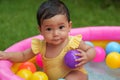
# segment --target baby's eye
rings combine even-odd
[[[62,29],[66,26],[60,26],[59,29]]]
[[[50,31],[51,31],[51,28],[48,28],[45,30]]]

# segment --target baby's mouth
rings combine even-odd
[[[53,39],[53,41],[59,41],[61,39]]]

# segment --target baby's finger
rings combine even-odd
[[[77,49],[77,51],[81,52],[79,53],[84,52],[80,49]]]
[[[80,62],[84,60],[84,58],[80,57],[82,58],[75,59],[76,62]]]
[[[0,55],[0,59],[3,59],[3,55],[1,53]]]
[[[85,63],[86,62],[82,61],[81,62],[75,65],[75,67],[80,67],[84,65]]]
[[[81,53],[77,53],[74,55],[79,56],[81,57],[85,55],[84,54],[82,51]]]

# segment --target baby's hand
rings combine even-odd
[[[6,57],[6,53],[2,51],[0,51],[0,60],[3,59],[8,59]]]
[[[75,61],[80,62],[74,66],[79,67],[81,67],[89,61],[87,55],[83,50],[77,49],[80,53],[77,53],[76,56],[80,56],[81,57],[75,60]]]

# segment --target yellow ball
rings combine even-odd
[[[38,72],[33,73],[33,74],[30,78],[30,80],[48,80],[48,79],[47,75],[43,72],[38,71]]]
[[[120,68],[120,54],[117,52],[112,52],[108,54],[106,58],[106,65],[110,68],[114,68],[112,69],[119,68]]]
[[[26,80],[30,80],[30,78],[32,74],[32,72],[30,70],[26,69],[22,69],[20,70],[15,74]]]
[[[15,74],[18,70],[18,66],[19,67],[21,63],[16,63],[12,65],[11,69]]]
[[[99,40],[93,40],[95,41],[91,41],[94,45],[95,46],[99,46],[105,49],[107,44],[111,41],[109,40],[101,40],[103,41]]]

